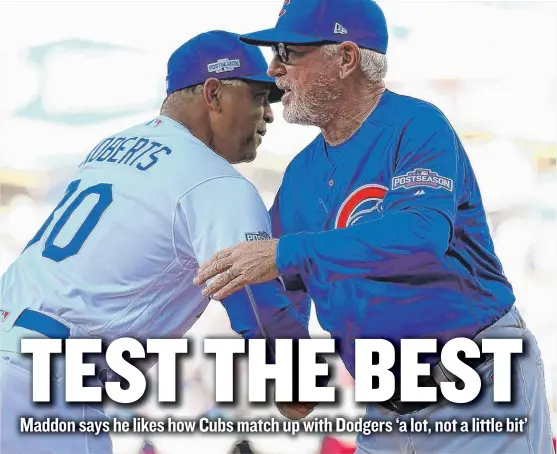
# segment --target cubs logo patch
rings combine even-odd
[[[256,232],[251,232],[245,233],[245,236],[247,241],[266,240],[270,239],[270,237],[268,233],[264,231],[260,231]]]
[[[344,228],[355,224],[364,216],[376,212],[381,213],[382,205],[383,200],[387,192],[388,188],[384,186],[375,184],[368,184],[358,188],[347,197],[339,209],[335,222],[335,228]]]
[[[396,190],[402,188],[409,189],[421,186],[422,187],[429,187],[435,189],[444,189],[450,192],[453,190],[453,180],[449,178],[442,176],[435,172],[428,169],[416,169],[406,173],[405,175],[393,177],[392,182],[392,190]]]
[[[492,386],[494,383],[494,372],[492,371],[489,375],[489,381]]]
[[[0,309],[0,323],[5,321],[7,319],[11,312]]]

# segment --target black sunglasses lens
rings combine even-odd
[[[282,63],[287,63],[288,59],[288,53],[286,47],[283,43],[279,43],[272,46],[273,52],[279,59]]]

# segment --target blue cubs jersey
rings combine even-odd
[[[479,187],[464,148],[447,118],[432,104],[386,90],[376,108],[352,137],[338,146],[329,146],[321,134],[293,159],[285,173],[283,181],[271,210],[273,236],[280,237],[277,252],[277,263],[280,273],[292,281],[301,280],[310,295],[294,291],[291,298],[301,307],[307,306],[312,297],[320,325],[339,341],[339,351],[348,370],[354,375],[354,340],[358,338],[385,338],[397,346],[402,338],[437,338],[439,352],[444,342],[456,337],[471,337],[494,321],[515,302],[512,287],[505,277],[490,235]],[[437,354],[423,359],[433,363],[438,360]]]

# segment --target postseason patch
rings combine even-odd
[[[453,180],[449,178],[441,176],[439,174],[428,169],[416,169],[406,173],[405,175],[393,177],[392,182],[392,190],[403,188],[409,189],[417,187],[429,187],[435,189],[445,189],[452,192],[453,188]]]
[[[245,236],[247,241],[266,240],[270,239],[270,236],[264,231],[259,231],[257,232],[251,232],[245,233]]]
[[[240,59],[233,59],[231,60],[227,58],[223,58],[208,64],[207,67],[208,72],[212,72],[219,73],[232,71],[240,66]]]

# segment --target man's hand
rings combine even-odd
[[[313,403],[289,403],[281,402],[283,403],[276,402],[276,405],[282,415],[292,420],[297,420],[302,419],[309,415],[313,410],[317,404]]]
[[[203,291],[203,296],[210,296],[216,300],[221,300],[247,285],[261,283],[275,279],[280,276],[276,266],[276,251],[278,239],[262,240],[243,242],[217,253],[208,261],[201,265],[193,282],[196,285],[202,285],[212,278],[217,276]]]

